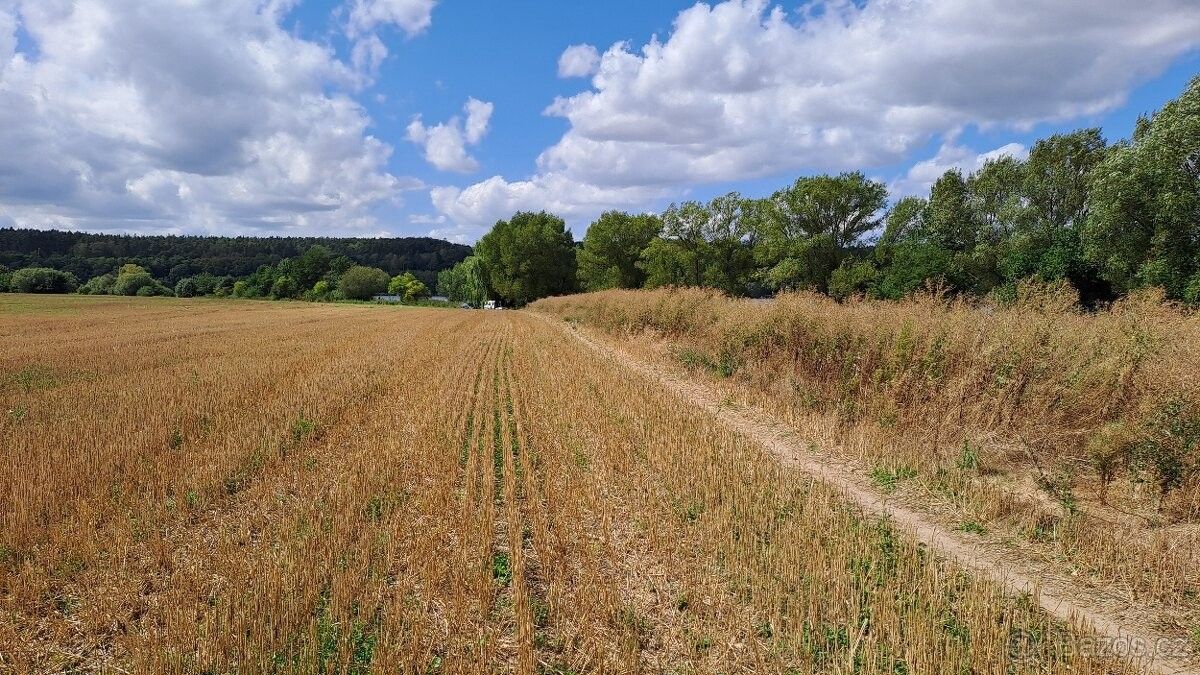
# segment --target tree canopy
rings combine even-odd
[[[618,211],[607,211],[589,226],[578,253],[578,276],[581,288],[591,291],[613,288],[639,288],[645,283],[646,273],[638,263],[642,252],[661,231],[663,222],[656,216],[649,214],[633,215]]]
[[[561,218],[544,212],[519,212],[507,221],[499,221],[476,245],[476,254],[480,260],[490,295],[510,305],[521,306],[539,298],[571,292],[576,288],[576,260],[573,237]]]

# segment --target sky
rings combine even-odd
[[[428,235],[469,243],[517,210],[548,210],[563,217],[577,237],[604,210],[657,211],[674,201],[703,200],[732,191],[763,197],[803,175],[858,170],[888,185],[893,197],[922,193],[946,169],[974,170],[991,156],[1024,156],[1038,137],[1098,125],[1111,142],[1128,137],[1139,115],[1155,112],[1200,73],[1200,2],[1193,0],[821,0],[807,2],[624,0],[0,0],[0,226],[138,233],[361,236]]]

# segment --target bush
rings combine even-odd
[[[110,273],[94,277],[91,279],[79,289],[79,293],[87,295],[104,295],[111,294],[116,280],[116,276]]]
[[[11,287],[11,283],[12,273],[7,271],[0,271],[0,293],[9,292]]]
[[[426,285],[415,277],[412,273],[407,272],[391,279],[388,285],[388,294],[397,295],[402,298],[403,302],[412,303],[418,302],[427,298],[431,295]]]
[[[199,294],[198,285],[194,278],[186,277],[178,281],[175,286],[175,294],[177,297],[186,298],[194,297]]]
[[[272,299],[285,299],[294,297],[297,293],[297,289],[295,281],[291,277],[285,276],[281,276],[274,281],[270,290],[270,295]]]
[[[119,274],[112,288],[112,294],[125,296],[146,295],[163,295],[168,293],[160,292],[159,287],[166,291],[165,287],[154,279],[147,271],[136,272]],[[146,293],[142,293],[142,288],[151,288]]]
[[[78,286],[78,279],[72,274],[51,268],[35,268],[20,269],[13,273],[10,282],[11,292],[22,293],[69,293],[75,291]]]
[[[390,277],[386,272],[380,269],[361,266],[354,266],[344,272],[338,282],[338,289],[347,299],[366,300],[377,294],[384,293],[388,288]]]

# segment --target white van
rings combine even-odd
[[[495,300],[490,300],[485,303],[483,308],[489,310],[497,309],[497,304]]]

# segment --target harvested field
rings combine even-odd
[[[15,672],[435,672],[1118,673],[1138,670],[1082,647],[1088,629],[1051,620],[1031,595],[1015,595],[918,543],[905,526],[863,511],[854,501],[646,374],[624,367],[534,313],[231,301],[4,296],[0,302],[0,668]]]

